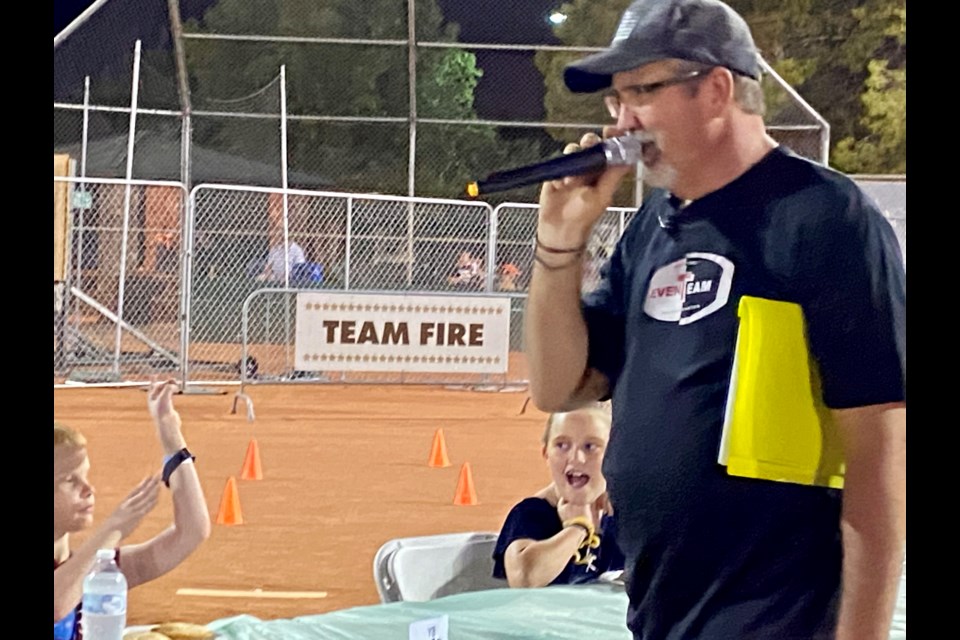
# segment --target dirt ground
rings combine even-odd
[[[211,518],[215,519],[229,477],[237,478],[243,525],[214,525],[211,537],[175,571],[131,591],[128,618],[130,626],[176,620],[204,623],[232,615],[249,614],[262,619],[287,618],[379,602],[372,574],[372,560],[379,546],[391,538],[461,531],[497,531],[511,506],[549,481],[539,442],[546,416],[530,404],[522,415],[525,392],[483,392],[427,386],[319,385],[258,385],[245,388],[255,408],[255,421],[249,422],[243,404],[232,414],[236,387],[224,387],[225,395],[192,394],[175,396],[189,448],[195,455]],[[55,419],[80,430],[87,437],[97,498],[96,523],[106,516],[144,475],[160,468],[162,453],[146,410],[145,391],[135,388],[109,389],[54,389]],[[237,597],[176,594],[178,589],[249,591],[327,592],[322,599]],[[163,495],[160,503],[126,542],[139,542],[156,534],[172,521],[172,501]],[[462,463],[469,461],[480,504],[455,507],[453,499]],[[245,455],[251,440],[256,439],[263,468],[263,480],[239,479]],[[442,428],[452,466],[432,469],[427,463],[436,429]]]

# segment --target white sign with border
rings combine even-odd
[[[297,294],[295,366],[300,371],[378,371],[488,373],[506,373],[508,366],[511,302],[509,298],[329,293],[323,292],[302,292]]]

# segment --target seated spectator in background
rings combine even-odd
[[[324,280],[324,269],[322,264],[317,262],[303,262],[293,266],[291,269],[290,283],[291,287],[302,288],[307,288],[318,287],[322,285]]]
[[[604,572],[624,570],[624,558],[615,541],[616,521],[606,493],[606,482],[601,472],[601,465],[611,426],[611,415],[602,404],[565,413],[551,414],[543,438],[542,453],[553,480],[550,485],[515,505],[506,518],[494,551],[494,577],[506,579],[511,587],[541,587],[554,584],[576,584],[594,581]]]
[[[178,251],[177,242],[172,232],[165,232],[158,235],[157,239],[156,254],[156,271],[164,273],[169,273],[176,272],[178,268]]]
[[[219,265],[217,262],[218,253],[214,244],[215,239],[220,238],[217,235],[204,230],[196,229],[193,244],[192,272],[199,277],[214,281],[219,275]],[[255,273],[249,275],[252,277],[262,269],[257,269]]]
[[[289,265],[289,269],[292,280],[296,265],[306,262],[304,251],[297,243],[291,240],[287,251],[284,246],[282,231],[270,231],[270,246],[262,273],[256,277],[256,280],[282,284],[286,282],[285,263]]]
[[[480,258],[474,257],[470,251],[463,251],[459,255],[453,271],[447,279],[448,284],[455,285],[461,287],[470,287],[479,285],[482,281],[482,262]]]
[[[164,575],[179,565],[211,534],[211,523],[200,482],[181,430],[181,420],[171,401],[177,384],[168,381],[151,383],[147,396],[148,411],[153,419],[164,455],[163,471],[146,477],[132,490],[101,525],[87,535],[75,550],[70,549],[70,536],[92,526],[95,492],[88,479],[90,466],[84,437],[75,430],[55,423],[54,432],[54,640],[75,640],[80,637],[81,600],[83,579],[92,567],[98,548],[115,548],[117,560],[131,589]],[[118,545],[136,529],[143,519],[157,504],[161,481],[170,488],[173,501],[173,524],[152,538],[138,544]]]
[[[520,271],[518,267],[512,263],[505,263],[498,269],[498,289],[502,291],[518,291],[520,287],[515,280],[520,276]]]

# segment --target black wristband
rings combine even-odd
[[[169,480],[174,471],[179,467],[181,463],[188,459],[194,461],[196,457],[191,454],[187,448],[183,448],[175,453],[165,462],[162,473],[162,479],[165,485],[169,488]]]
[[[558,248],[545,245],[540,241],[538,231],[535,234],[535,247],[541,249],[547,253],[558,254],[582,254],[586,249],[587,245],[585,244],[575,248]]]
[[[583,254],[577,254],[573,259],[568,261],[568,262],[557,265],[550,264],[542,258],[539,254],[535,252],[534,257],[535,262],[539,263],[545,269],[549,271],[557,271],[566,269],[575,266],[579,266],[581,263],[580,256]]]

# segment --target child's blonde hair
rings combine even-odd
[[[59,423],[55,422],[54,427],[54,446],[63,445],[72,448],[84,448],[87,442],[84,436],[76,430]]]
[[[561,412],[551,413],[547,420],[545,429],[542,438],[542,444],[547,445],[549,441],[552,429],[559,416],[576,412],[588,412],[599,417],[601,422],[609,429],[612,423],[612,415],[611,406],[609,401],[603,402],[594,402],[574,410],[567,412]]]

